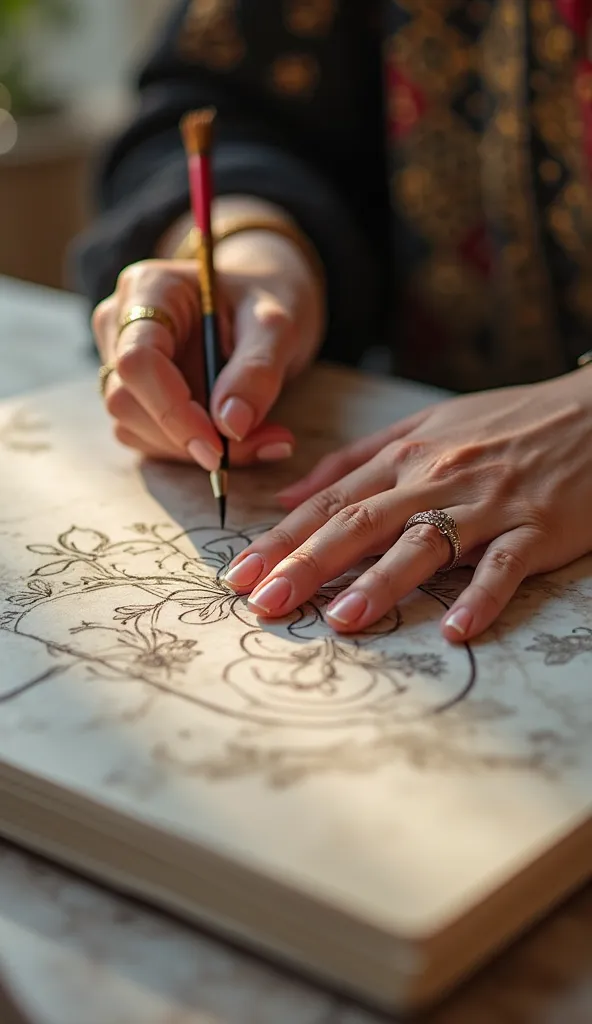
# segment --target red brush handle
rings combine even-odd
[[[189,166],[188,170],[191,199],[194,218],[197,226],[204,237],[209,238],[211,234],[211,208],[213,195],[212,188],[211,162],[208,154],[202,155],[192,155],[189,159]]]

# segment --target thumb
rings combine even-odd
[[[234,351],[219,377],[212,397],[211,414],[220,432],[234,440],[242,440],[261,424],[276,401],[292,368],[297,342],[295,325],[288,311],[277,297],[267,292],[259,291],[247,296],[237,309],[234,324]]]

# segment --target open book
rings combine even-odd
[[[219,530],[207,476],[196,468],[142,464],[111,440],[110,427],[92,384],[84,382],[0,406],[0,832],[7,838],[231,937],[379,1005],[395,1008],[417,1006],[437,997],[592,873],[592,559],[526,583],[488,637],[470,646],[449,647],[439,635],[440,618],[466,579],[462,572],[432,579],[366,635],[337,637],[324,623],[324,607],[344,581],[334,581],[286,621],[264,624],[219,580],[229,560],[277,515],[272,496],[287,469],[233,472],[227,530]],[[421,393],[321,368],[288,397],[284,410],[302,438],[301,465],[356,432],[372,430],[421,404]]]

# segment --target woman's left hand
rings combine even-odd
[[[324,459],[310,475],[279,495],[283,505],[293,509],[281,523],[250,545],[232,564],[225,580],[239,593],[249,593],[251,610],[264,617],[284,616],[310,598],[322,586],[371,556],[382,556],[327,608],[327,620],[338,632],[357,632],[376,622],[398,602],[451,560],[450,543],[431,524],[402,529],[414,513],[441,508],[456,520],[463,551],[462,563],[476,565],[475,576],[444,618],[443,633],[451,641],[466,641],[481,633],[496,619],[525,577],[557,568],[592,550],[592,371],[583,369],[549,382],[453,398]]]

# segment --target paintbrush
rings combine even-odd
[[[198,241],[197,252],[197,265],[201,296],[206,392],[208,408],[217,378],[224,365],[221,341],[217,303],[217,293],[213,260],[212,207],[212,187],[211,159],[216,111],[209,108],[186,114],[181,121],[181,131],[187,155],[191,201]],[[221,528],[225,525],[228,486],[229,440],[222,435],[223,453],[219,468],[210,474],[212,490],[218,504]]]

